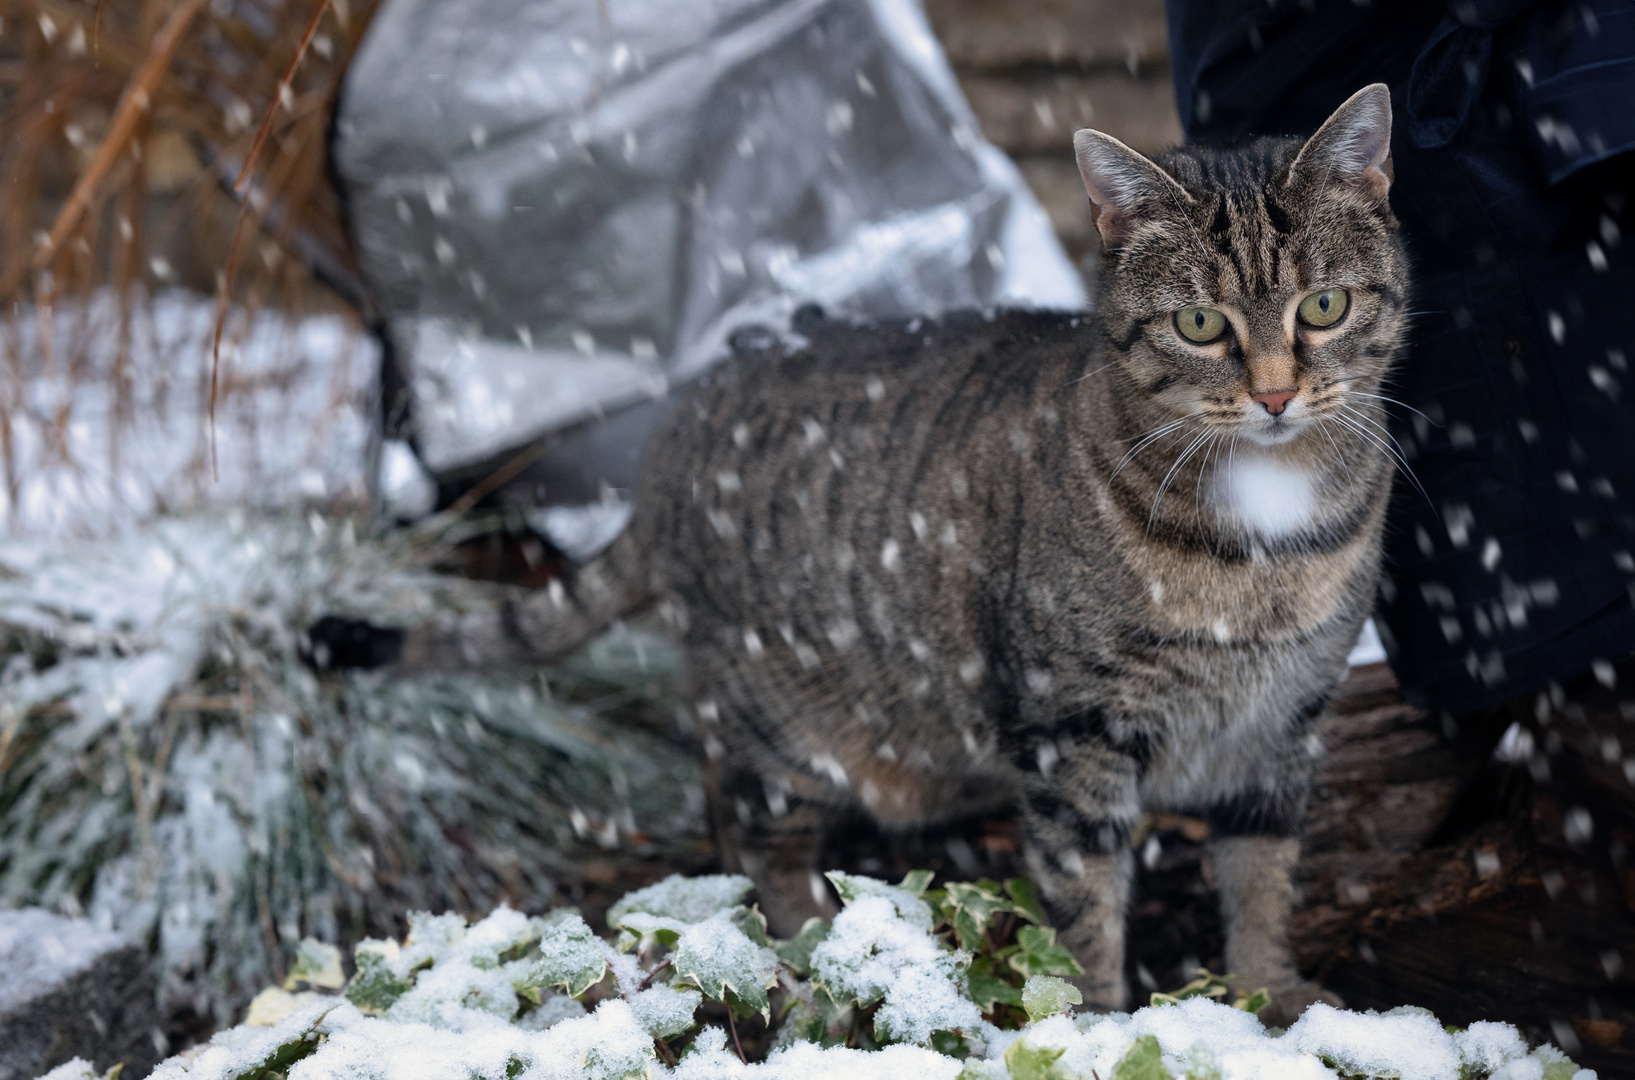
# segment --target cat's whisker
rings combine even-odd
[[[1398,405],[1418,415],[1439,429],[1444,426],[1434,420],[1422,411],[1395,398],[1383,395],[1365,393],[1358,391],[1349,391],[1352,396],[1375,399]],[[1377,408],[1380,406],[1372,406]]]
[[[1124,455],[1108,479],[1109,484],[1135,456],[1164,436],[1173,432],[1182,426],[1188,420],[1202,415],[1202,410],[1169,422],[1139,438],[1141,442]]]
[[[1101,367],[1078,377],[1066,384],[1061,388],[1064,390],[1078,383],[1086,380],[1111,368],[1116,366],[1116,362],[1109,362]]]
[[[1203,499],[1201,491],[1202,482],[1205,472],[1210,466],[1210,457],[1213,456],[1214,468],[1212,483],[1218,486],[1219,480],[1219,454],[1220,442],[1214,442],[1206,452],[1204,463],[1200,465],[1197,482],[1195,484],[1195,522],[1199,535],[1204,535],[1204,529],[1201,518]],[[1234,446],[1237,436],[1234,432],[1232,440]]]
[[[1394,458],[1405,461],[1400,454],[1400,447],[1392,447],[1379,432],[1350,417],[1340,415],[1338,412],[1329,412],[1327,418],[1342,425],[1363,438],[1383,449]]]
[[[1202,498],[1201,487],[1203,478],[1208,467],[1211,453],[1218,448],[1218,443],[1212,443],[1206,447],[1203,460],[1200,465],[1195,483],[1195,508],[1201,508]]]
[[[1352,375],[1333,377],[1315,389],[1320,391],[1375,377],[1369,374],[1361,373]]]
[[[1169,479],[1176,469],[1176,464],[1172,464],[1169,468],[1169,474],[1164,475],[1164,484],[1159,485],[1158,493],[1160,499],[1164,494],[1164,485],[1169,483]],[[1198,442],[1194,440],[1194,443],[1190,443],[1182,453],[1182,457]],[[1192,431],[1185,431],[1184,435],[1179,438],[1190,438]],[[1178,465],[1181,457],[1177,457],[1177,463]]]
[[[1179,425],[1172,425],[1146,439],[1126,453],[1109,476],[1109,483],[1117,477],[1124,467],[1132,461],[1140,452],[1156,442],[1160,438],[1175,431]]]
[[[1149,534],[1155,521],[1159,506],[1173,477],[1176,473],[1200,446],[1205,445],[1220,432],[1207,427],[1205,431],[1190,444],[1172,465],[1158,489],[1149,516],[1147,530]]]
[[[1335,462],[1343,468],[1346,464],[1343,453],[1323,422],[1327,417],[1319,413],[1315,418],[1317,422],[1317,428],[1330,442],[1335,451]]]
[[[1229,476],[1232,474],[1235,468],[1235,454],[1239,439],[1242,433],[1238,430],[1233,430],[1232,436],[1227,456],[1227,465]],[[1218,464],[1217,466],[1217,483],[1218,481]]]
[[[1123,442],[1131,442],[1143,439],[1153,435],[1160,434],[1166,429],[1171,428],[1188,420],[1204,415],[1205,411],[1200,409],[1177,418],[1172,419],[1145,433],[1122,440],[1117,440]]]
[[[1407,462],[1393,447],[1370,431],[1348,418],[1331,413],[1327,417],[1348,428],[1364,439],[1376,445],[1390,456],[1398,468],[1414,485],[1434,511],[1434,504]]]
[[[1369,417],[1348,405],[1342,403],[1338,406],[1360,420],[1365,421],[1391,441],[1401,455],[1405,458],[1406,454],[1400,443],[1385,425]]]

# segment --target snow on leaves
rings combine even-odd
[[[717,913],[740,905],[753,889],[753,883],[747,876],[730,875],[708,875],[690,878],[672,875],[655,884],[627,894],[609,909],[607,919],[611,927],[625,927],[626,915],[639,913],[684,924],[700,922]]]
[[[1595,1080],[1551,1046],[1531,1050],[1509,1024],[1481,1023],[1450,1032],[1422,1009],[1362,1014],[1315,1005],[1286,1033],[1270,1033],[1250,1011],[1215,1000],[1218,978],[1208,975],[1132,1014],[1073,1014],[1081,997],[1071,984],[1043,970],[1068,966],[1025,883],[954,883],[933,891],[927,874],[913,874],[897,885],[838,873],[831,876],[846,905],[831,925],[812,919],[793,941],[771,940],[744,878],[671,879],[624,897],[608,913],[621,948],[609,946],[572,910],[532,918],[504,907],[469,927],[461,916],[414,913],[407,940],[361,942],[344,998],[305,996],[275,1027],[239,1027],[218,1034],[192,1062],[173,1059],[154,1072],[155,1080],[257,1080],[270,1069],[292,1078],[414,1075],[425,1080],[794,1080],[1091,1080]],[[780,1027],[766,1061],[748,1064],[739,1057],[737,1031],[756,1014]],[[296,961],[300,982],[330,983],[335,956],[312,942]],[[735,1036],[699,1020],[707,999],[727,1004]],[[970,971],[986,963],[987,990]],[[96,1080],[76,1073],[51,1080]]]
[[[981,1010],[962,992],[968,953],[947,951],[930,932],[935,924],[930,906],[906,889],[840,873],[829,874],[845,903],[828,936],[811,951],[812,978],[834,1001],[864,1007],[882,1002],[874,1017],[874,1031],[881,1040],[928,1045],[934,1032],[983,1026]]]
[[[764,944],[757,944],[734,922],[731,911],[720,911],[706,920],[687,927],[679,936],[671,963],[679,980],[698,987],[711,1000],[741,1004],[746,1010],[770,1018],[770,1004],[766,990],[777,983],[778,957]]]
[[[630,999],[631,1006],[642,1025],[657,1038],[667,1038],[679,1035],[694,1025],[696,1012],[702,1001],[702,994],[698,991],[674,988],[660,984],[639,992]]]
[[[558,989],[575,998],[603,979],[608,966],[608,948],[590,929],[578,914],[566,913],[544,929],[539,942],[540,957],[529,970],[522,987],[527,991],[536,991],[541,988]]]
[[[1036,975],[1029,978],[1023,987],[1020,996],[1022,1004],[1030,1020],[1037,1021],[1059,1013],[1069,1012],[1071,1006],[1083,1003],[1082,994],[1078,989],[1060,978],[1044,975]]]
[[[656,945],[673,949],[668,963],[678,984],[694,986],[706,997],[770,1019],[769,988],[775,985],[780,961],[765,933],[765,919],[740,903],[754,887],[750,879],[737,875],[713,875],[689,879],[673,875],[658,883],[627,895],[608,910],[609,926],[622,931],[621,946],[643,949]]]

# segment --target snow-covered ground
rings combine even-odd
[[[133,305],[126,335],[112,293],[98,293],[89,303],[63,302],[48,309],[23,307],[0,330],[0,408],[7,420],[0,432],[0,535],[97,535],[135,519],[205,507],[269,509],[304,504],[357,504],[366,496],[365,469],[379,359],[379,346],[352,321],[333,314],[290,319],[276,312],[232,313],[222,340],[213,464],[208,420],[215,303],[209,298],[173,289]]]

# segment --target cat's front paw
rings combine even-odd
[[[1267,1027],[1286,1028],[1293,1024],[1306,1009],[1314,1003],[1321,1002],[1337,1008],[1344,1008],[1344,999],[1315,982],[1299,982],[1267,990],[1271,1001],[1256,1014]]]

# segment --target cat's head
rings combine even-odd
[[[1318,417],[1332,416],[1332,423],[1361,423],[1343,408],[1374,392],[1404,336],[1407,266],[1387,196],[1393,177],[1389,151],[1391,108],[1387,87],[1376,83],[1353,94],[1310,139],[1261,139],[1230,148],[1185,147],[1149,159],[1103,133],[1082,129],[1075,137],[1077,157],[1103,247],[1099,310],[1114,353],[1104,358],[1122,368],[1130,393],[1147,396],[1142,411],[1186,415],[1268,445],[1319,434]]]

